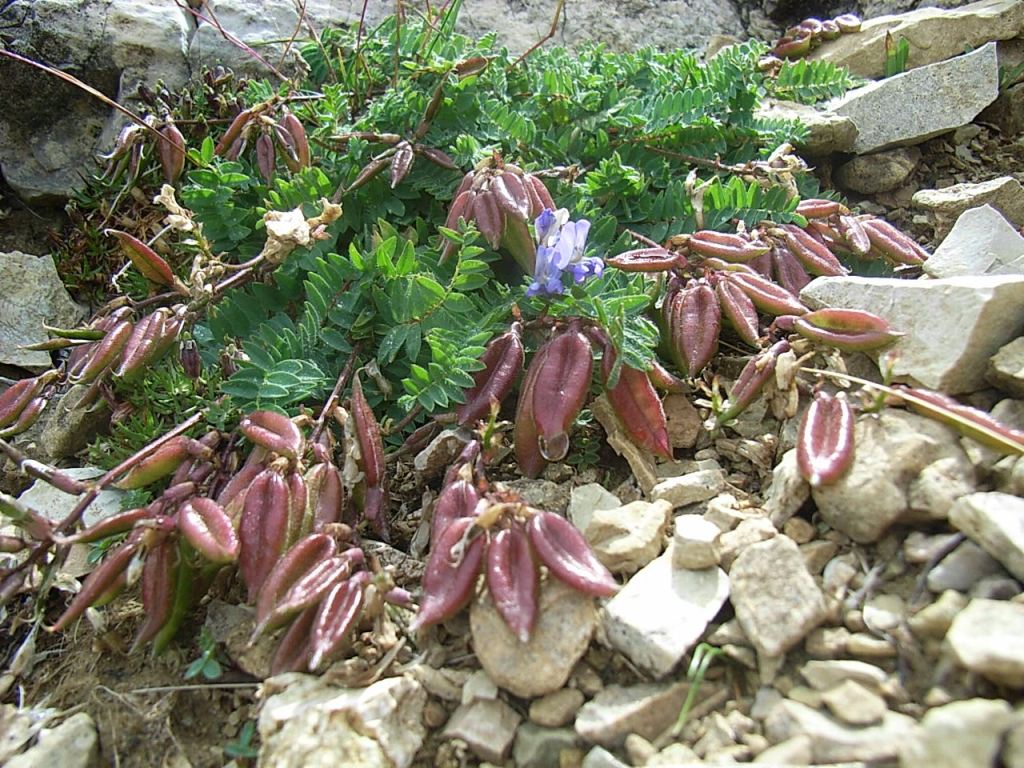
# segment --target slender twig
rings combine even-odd
[[[278,63],[278,67],[282,68],[286,65],[287,59],[295,40],[306,21],[306,0],[295,0],[295,4],[297,13],[297,19],[295,28],[286,43]]]
[[[230,690],[249,689],[256,689],[262,684],[258,683],[218,683],[216,684],[201,684],[157,686],[133,689],[127,693],[134,694],[161,693],[187,691]]]
[[[984,436],[987,445],[1008,454],[1019,455],[1024,454],[1024,442],[993,430],[987,425],[964,418],[959,414],[931,401],[917,396],[911,391],[873,382],[862,378],[839,372],[806,367],[800,367],[802,372],[825,376],[856,384],[866,389],[877,391],[915,407],[919,412],[923,412],[927,415],[939,416],[971,429]],[[978,440],[978,436],[967,434],[973,439]]]
[[[517,58],[512,64],[507,67],[506,72],[510,71],[546,42],[554,37],[557,33],[559,21],[564,11],[565,0],[558,0],[558,1],[549,31],[533,45]]]
[[[282,73],[258,53],[250,46],[223,28],[210,8],[204,5],[211,16],[205,16],[182,0],[175,0],[179,8],[191,14],[198,20],[210,24],[230,43],[249,55],[268,69],[276,76],[284,82],[288,82],[289,78]]]
[[[417,403],[404,417],[394,424],[387,430],[387,434],[392,434],[399,432],[416,418],[421,413],[423,409],[421,405]]]
[[[341,393],[353,371],[360,347],[357,343],[337,379],[334,387],[323,407],[315,423],[314,429],[310,437],[310,443],[315,443],[322,433],[326,423],[326,419],[334,409]]]
[[[28,457],[18,449],[4,440],[0,439],[0,451],[16,464],[17,470],[35,478],[40,479],[67,493],[76,495],[87,492],[89,488],[89,484],[73,478],[56,468]]]
[[[0,48],[0,55],[13,59],[37,68],[69,83],[89,94],[108,106],[120,112],[162,141],[170,141],[137,114],[75,77],[61,70],[33,60],[8,50]]]

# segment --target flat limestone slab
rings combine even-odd
[[[835,114],[851,118],[859,131],[851,149],[854,153],[865,154],[893,146],[919,143],[970,122],[998,96],[999,77],[996,44],[990,43],[970,53],[942,62],[912,70],[853,90],[828,105]]]
[[[1024,4],[1017,0],[983,0],[956,8],[948,9],[928,7],[905,13],[880,16],[865,20],[859,33],[841,35],[839,39],[825,44],[807,57],[811,60],[822,60],[848,67],[852,74],[873,79],[883,77],[885,58],[885,36],[889,31],[896,40],[903,38],[909,43],[908,68],[916,68],[945,60],[995,40],[1009,40],[1024,33]]]
[[[985,373],[989,358],[1024,329],[1024,276],[968,276],[931,280],[903,280],[887,278],[834,277],[814,279],[801,293],[801,299],[813,309],[829,306],[867,310],[886,318],[894,329],[907,334],[890,348],[899,354],[892,371],[898,380],[910,379],[924,386],[953,394],[969,393],[986,387]]]

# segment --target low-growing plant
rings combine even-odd
[[[486,479],[486,465],[511,452],[522,474],[533,478],[571,455],[573,426],[595,392],[605,398],[630,440],[653,456],[674,458],[661,392],[695,395],[713,430],[725,430],[766,389],[778,418],[795,416],[801,396],[813,396],[799,432],[799,467],[813,485],[835,481],[850,465],[855,395],[832,395],[835,351],[880,350],[899,336],[881,317],[842,308],[809,310],[798,293],[813,275],[846,275],[848,256],[875,258],[902,272],[917,269],[928,254],[893,226],[822,197],[791,144],[806,135],[799,122],[761,116],[756,107],[771,95],[808,102],[841,92],[853,81],[835,66],[769,58],[762,42],[733,45],[705,63],[684,51],[537,50],[514,61],[489,35],[475,42],[452,32],[459,2],[421,20],[387,20],[372,30],[330,30],[303,48],[310,74],[302,83],[247,82],[239,100],[223,98],[227,74],[214,75],[183,107],[164,94],[152,97],[156,115],[119,139],[101,182],[154,201],[112,221],[101,199],[85,193],[78,202],[85,223],[103,232],[139,282],[104,305],[84,329],[55,329],[45,347],[68,355],[60,367],[16,384],[0,396],[0,449],[26,473],[82,497],[68,517],[53,523],[15,498],[0,495],[0,507],[22,532],[2,543],[25,556],[1,575],[0,605],[26,588],[32,568],[56,566],[58,545],[114,541],[52,629],[63,630],[92,606],[139,581],[146,614],[135,643],[164,649],[222,568],[235,568],[256,618],[253,637],[278,632],[273,670],[317,670],[374,636],[413,600],[362,547],[366,535],[403,543],[390,500],[394,458],[420,449],[445,426],[469,445],[447,476],[433,510],[432,545],[413,631],[444,621],[473,599],[480,572],[513,634],[529,641],[543,572],[587,594],[609,596],[617,585],[570,523]],[[28,429],[51,400],[70,386],[81,388],[80,408],[107,401],[124,449],[107,457],[105,476],[86,483],[30,459],[6,440]],[[935,393],[893,388],[890,394],[1006,451],[1024,451],[1024,436]],[[100,489],[113,485],[150,493],[137,506],[82,530],[79,518]],[[719,346],[749,353],[749,361],[723,396]]]

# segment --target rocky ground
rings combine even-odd
[[[713,437],[701,428],[701,414],[683,397],[666,401],[677,461],[659,464],[616,439],[614,425],[595,404],[595,421],[609,425],[611,447],[596,426],[583,434],[598,446],[596,464],[552,466],[538,482],[504,477],[536,506],[568,515],[625,587],[601,605],[551,581],[543,587],[541,619],[528,645],[513,639],[486,597],[417,644],[402,631],[409,614],[392,615],[390,643],[360,643],[359,654],[317,678],[290,675],[265,682],[267,649],[247,646],[249,615],[230,601],[230,587],[216,588],[179,644],[157,659],[126,651],[142,609],[128,600],[61,636],[32,636],[28,612],[8,611],[0,715],[0,763],[11,765],[215,765],[259,759],[264,765],[454,766],[490,763],[528,767],[702,764],[973,766],[1024,767],[1024,597],[1024,461],[1003,458],[936,422],[898,408],[859,418],[855,464],[838,484],[811,490],[795,470],[795,422],[776,422],[764,402],[750,409],[735,428]],[[921,280],[818,280],[802,298],[873,309],[907,332],[896,371],[984,408],[1012,426],[1024,427],[1024,237],[1024,136],[1020,131],[1021,94],[1006,86],[997,104],[908,147],[856,149],[829,128],[832,145],[807,156],[826,188],[841,189],[860,211],[880,215],[915,234],[934,254]],[[399,468],[400,529],[415,552],[424,486],[432,481],[425,457]],[[873,116],[879,131],[909,129],[919,139],[950,113],[946,93],[934,88],[927,105]],[[14,207],[0,241],[4,250],[33,250],[45,242],[48,228],[25,208]],[[381,545],[376,553],[412,589],[423,564],[401,549]],[[205,651],[220,664],[219,676],[184,679],[185,669]],[[844,362],[850,371],[877,381],[877,366],[855,355]],[[63,579],[80,576],[88,567],[72,558]],[[35,501],[59,510],[60,500]]]

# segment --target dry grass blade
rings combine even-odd
[[[167,138],[131,110],[118,103],[94,88],[75,77],[61,70],[36,61],[7,50],[0,49],[0,55],[19,61],[42,70],[86,92],[110,107],[120,112],[136,123],[152,133],[158,140],[170,142]]]

